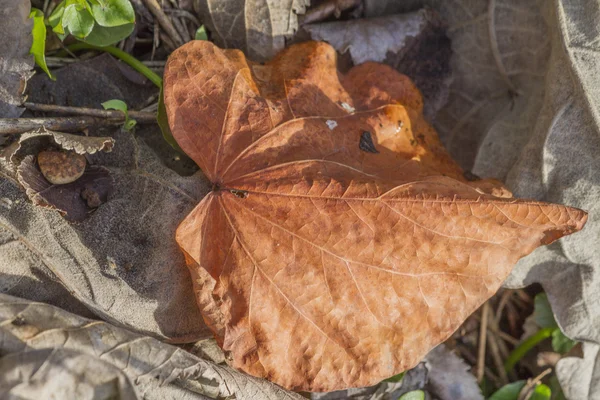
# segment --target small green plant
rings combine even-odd
[[[490,396],[488,400],[518,400],[521,393],[526,384],[526,380],[515,381],[504,386]],[[552,390],[546,385],[541,383],[536,385],[530,395],[529,400],[551,400]]]
[[[30,54],[34,55],[35,62],[53,81],[55,78],[48,69],[45,57],[45,48],[47,31],[44,19],[44,15],[42,11],[32,7],[29,18],[33,19],[32,42],[30,50]]]
[[[48,20],[53,30],[62,40],[69,34],[79,40],[94,46],[109,46],[129,36],[133,31],[135,23],[135,15],[134,10],[129,0],[63,0],[55,9]]]
[[[511,371],[519,360],[523,358],[526,353],[545,339],[552,338],[552,346],[554,351],[561,354],[568,352],[576,343],[576,342],[566,337],[560,329],[555,319],[548,299],[546,293],[540,293],[535,297],[534,304],[534,312],[533,314],[534,320],[540,329],[534,334],[525,340],[511,352],[504,365],[506,372]]]
[[[195,34],[195,40],[208,40],[208,38],[206,30],[204,25],[201,25],[197,30]]]
[[[138,122],[134,119],[130,119],[129,117],[127,104],[123,100],[113,99],[102,103],[103,108],[107,110],[111,109],[121,111],[125,114],[125,121],[123,127],[126,131],[131,131]]]
[[[411,391],[406,393],[401,396],[400,396],[398,400],[425,400],[425,393],[421,390],[414,390],[416,391]]]

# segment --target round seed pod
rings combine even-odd
[[[86,159],[84,156],[71,151],[44,150],[39,153],[37,157],[39,167],[43,175],[50,183],[58,185],[71,183],[80,178],[84,173],[86,166]]]

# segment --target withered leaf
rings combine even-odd
[[[36,165],[34,157],[28,154],[23,160],[16,171],[18,179],[25,189],[28,197],[36,205],[58,210],[68,220],[72,222],[81,222],[95,209],[106,202],[113,189],[113,179],[110,175],[109,170],[100,166],[87,166],[81,178],[68,184],[58,185],[50,183],[43,175]]]
[[[165,103],[172,132],[179,145],[198,164],[213,184],[213,189],[181,224],[176,234],[195,281],[198,302],[224,351],[230,352],[233,366],[295,390],[323,391],[370,385],[416,365],[430,349],[448,337],[462,321],[497,290],[517,260],[539,246],[582,228],[588,215],[583,211],[559,205],[490,195],[507,192],[497,182],[483,181],[468,182],[438,140],[436,132],[422,119],[422,97],[409,79],[383,64],[365,63],[342,75],[336,71],[335,50],[325,43],[309,42],[289,47],[264,66],[252,63],[237,50],[222,50],[207,42],[195,41],[173,52],[165,70]],[[369,132],[377,153],[360,150],[363,132]]]

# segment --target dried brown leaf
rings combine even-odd
[[[196,288],[203,315],[237,368],[296,390],[325,391],[373,384],[417,364],[429,350],[445,339],[500,286],[517,260],[536,248],[582,228],[588,215],[576,208],[491,195],[500,184],[483,181],[467,182],[421,114],[422,100],[411,81],[389,67],[373,63],[360,65],[344,76],[337,72],[335,50],[325,43],[309,42],[288,48],[264,66],[250,62],[237,50],[221,50],[208,42],[196,41],[184,46],[171,55],[165,74],[165,101],[171,129],[181,148],[202,168],[214,188],[178,227],[177,238],[194,277],[204,277]]]

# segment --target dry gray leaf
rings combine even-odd
[[[449,101],[436,117],[436,126],[454,158],[477,175],[494,177],[505,181],[516,196],[569,204],[586,210],[593,216],[600,211],[600,113],[600,41],[600,8],[595,0],[576,2],[566,1],[475,0],[465,6],[462,1],[410,0],[401,2],[366,0],[366,12],[370,16],[407,11],[427,4],[436,9],[448,23],[454,52],[452,67],[454,76]],[[538,281],[543,285],[561,328],[572,339],[590,342],[583,351],[595,352],[593,343],[600,343],[600,260],[597,249],[597,239],[600,235],[600,221],[592,217],[583,231],[536,251],[519,262],[506,283],[507,287],[522,287]],[[600,367],[594,354],[585,354],[584,360],[560,361],[565,365],[570,362],[588,372],[573,379],[565,367],[557,370],[566,393],[580,393],[589,389],[588,396],[572,395],[573,399],[600,397],[600,385],[585,382],[586,387],[575,387],[588,377],[600,375]]]
[[[7,399],[37,400],[47,398],[50,392],[55,398],[89,400],[109,398],[123,400],[133,400],[137,399],[133,386],[124,373],[118,368],[100,359],[76,351],[46,348],[38,350],[8,354],[0,359],[0,398]]]
[[[13,118],[18,117],[22,114],[23,110],[20,106],[24,100],[23,96],[27,81],[33,74],[33,56],[29,55],[32,39],[31,33],[33,25],[29,17],[31,5],[29,0],[0,0],[0,35],[1,39],[0,44],[0,118]]]
[[[424,95],[424,115],[431,121],[439,109],[443,107],[447,100],[451,76],[450,64],[451,44],[445,32],[445,26],[436,12],[428,7],[411,13],[389,15],[373,18],[332,22],[309,25],[302,27],[315,40],[322,40],[328,42],[340,53],[349,53],[353,63],[357,65],[369,61],[373,61],[386,63],[411,78]]]
[[[93,154],[99,151],[111,152],[114,145],[114,140],[110,137],[93,137],[53,131],[42,128],[31,132],[23,133],[17,140],[6,147],[0,150],[0,159],[4,159],[12,169],[16,169],[23,159],[28,155],[35,155],[42,149],[52,145],[57,146],[65,150],[72,150],[79,154]]]
[[[471,400],[484,400],[474,375],[468,371],[470,367],[459,357],[447,349],[443,343],[429,353],[422,364],[406,372],[401,381],[396,383],[384,381],[373,387],[348,389],[329,393],[312,393],[312,400],[339,400],[343,399],[366,400],[388,400],[397,399],[405,393],[415,390],[426,390],[427,396],[442,400],[454,400],[458,399]]]
[[[212,34],[213,41],[222,48],[236,48],[242,50],[251,59],[255,61],[264,61],[271,58],[285,46],[285,39],[291,37],[298,28],[297,14],[304,14],[306,7],[310,5],[310,0],[194,0],[194,7],[202,20],[208,27]]]
[[[299,395],[286,391],[267,381],[250,377],[226,367],[201,359],[177,347],[111,325],[105,322],[86,319],[46,304],[33,302],[6,295],[0,294],[0,358],[0,377],[0,388],[6,381],[11,395],[18,395],[20,390],[25,390],[23,398],[41,398],[34,395],[42,390],[76,391],[67,393],[59,398],[91,398],[90,394],[120,394],[122,399],[144,398],[149,399],[175,398],[180,399],[205,399],[204,394],[213,398],[234,396],[238,399],[303,399]],[[27,383],[22,387],[17,385],[19,381]],[[12,366],[17,369],[10,372]]]
[[[32,155],[27,155],[17,169],[17,176],[19,181],[23,186],[29,199],[36,205],[58,210],[70,222],[81,222],[93,211],[102,204],[106,202],[113,190],[113,180],[106,168],[95,166],[87,166],[81,177],[71,183],[58,185],[50,183],[38,168]]]
[[[53,301],[56,297],[40,298],[35,286],[26,287],[25,283],[35,284],[34,270],[42,270],[43,275],[54,277],[79,301],[101,318],[142,332],[178,342],[187,342],[210,336],[194,300],[191,279],[182,255],[175,241],[175,229],[208,190],[198,176],[182,177],[166,168],[141,139],[136,138],[117,129],[113,136],[116,142],[113,152],[88,155],[91,164],[106,167],[114,180],[114,192],[110,199],[80,224],[73,225],[64,220],[59,213],[32,205],[17,182],[0,169],[0,192],[4,206],[0,207],[0,277],[18,274],[28,277],[24,282],[12,277],[3,290],[45,301]],[[148,127],[153,135],[160,135],[157,129]]]
[[[425,361],[428,372],[428,383],[427,388],[434,397],[443,400],[453,400],[457,399],[472,400],[483,400],[484,398],[477,382],[474,376],[469,370],[470,367],[459,357],[449,350],[442,344],[431,351],[427,356]]]
[[[561,359],[556,366],[556,372],[559,378],[560,384],[567,399],[595,399],[600,391],[600,368],[597,367],[600,363],[600,346],[592,343],[585,343],[583,346],[584,358],[569,357]]]

